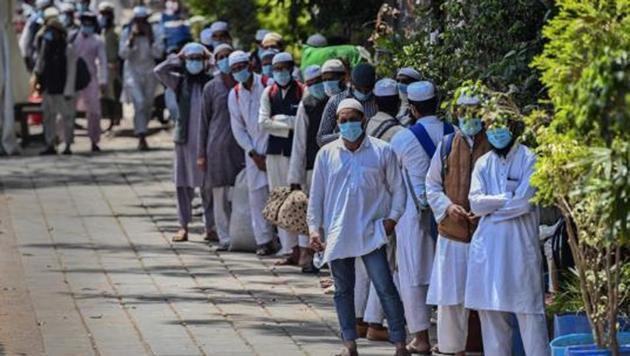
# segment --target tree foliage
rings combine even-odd
[[[528,120],[536,132],[539,158],[532,182],[538,189],[537,201],[558,205],[568,222],[569,243],[575,260],[581,288],[581,296],[598,345],[618,348],[615,336],[617,315],[629,296],[627,266],[630,261],[630,249],[628,227],[630,220],[630,141],[630,0],[557,0],[559,12],[545,27],[543,33],[548,40],[542,53],[533,62],[533,67],[541,71],[541,80],[548,90],[549,99],[553,106],[553,116],[549,118],[538,112]]]
[[[482,1],[462,0],[436,0],[427,5],[416,8],[418,23],[415,33],[406,33],[398,31],[389,31],[393,35],[375,36],[377,48],[386,53],[388,58],[380,62],[380,74],[392,75],[395,69],[404,66],[411,66],[419,69],[424,76],[439,84],[449,96],[465,79],[481,80],[494,89],[513,92],[516,101],[520,104],[535,103],[540,94],[541,87],[536,74],[529,66],[531,59],[542,50],[542,42],[541,29],[549,10],[540,0],[486,0]]]

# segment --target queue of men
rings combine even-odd
[[[80,26],[52,10],[52,2],[40,1],[43,24],[23,52],[43,96],[46,154],[56,154],[56,120],[63,118],[65,154],[72,154],[75,109],[85,110],[93,151],[99,151],[100,119],[104,111],[120,119],[116,106],[121,88],[134,107],[133,123],[139,150],[147,150],[147,126],[153,110],[156,86],[164,85],[166,103],[174,122],[174,178],[179,228],[172,241],[187,242],[193,217],[193,198],[201,196],[206,240],[216,241],[221,252],[230,247],[231,190],[240,171],[245,170],[251,223],[258,255],[283,257],[277,264],[299,266],[305,274],[329,265],[334,284],[334,298],[343,344],[340,355],[358,355],[356,340],[361,337],[393,342],[395,355],[428,354],[466,355],[470,311],[478,312],[485,355],[511,355],[513,327],[508,319],[515,315],[527,355],[548,355],[543,298],[537,210],[529,201],[534,192],[529,183],[536,157],[518,141],[520,124],[514,121],[501,125],[480,120],[483,97],[463,90],[452,113],[459,120],[452,125],[439,116],[439,87],[414,68],[400,68],[395,78],[377,78],[373,64],[361,63],[352,67],[335,57],[300,71],[291,53],[285,52],[282,35],[262,29],[256,33],[256,46],[250,53],[234,47],[227,23],[219,20],[201,32],[199,43],[184,31],[177,30],[179,1],[166,1],[165,21],[175,25],[163,26],[148,22],[150,12],[144,5],[133,8],[133,18],[116,40],[112,5],[101,1],[98,16],[85,9],[78,16]],[[273,225],[262,214],[273,188],[286,187],[308,193],[308,237]],[[432,305],[437,306],[437,345],[431,345],[429,334]],[[79,57],[85,63],[90,80],[83,88],[77,88]],[[312,46],[326,46],[326,39],[318,34],[308,39]]]

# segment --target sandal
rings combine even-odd
[[[207,232],[205,237],[204,238],[205,241],[210,241],[214,242],[219,241],[218,236],[218,234],[213,230]]]
[[[175,242],[183,242],[188,241],[188,233],[186,230],[182,229],[181,229],[172,237],[172,241]]]
[[[411,354],[430,355],[433,353],[431,349],[427,350],[419,350],[415,345],[409,344],[406,347],[408,352]]]

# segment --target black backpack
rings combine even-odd
[[[86,88],[89,84],[91,80],[91,75],[88,69],[87,64],[83,58],[79,57],[77,60],[76,67],[75,90],[80,91]]]

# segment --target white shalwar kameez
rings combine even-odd
[[[468,312],[464,306],[468,252],[469,244],[451,240],[439,235],[437,240],[436,255],[434,259],[427,300],[428,305],[438,305],[438,313],[437,332],[440,352],[453,353],[464,351],[466,347],[466,340],[468,332]],[[442,177],[442,160],[439,154],[434,154],[426,179],[426,190],[427,198],[437,222],[441,222],[446,216],[447,209],[452,203],[444,192]],[[471,148],[474,141],[468,137],[464,137]],[[441,151],[441,142],[436,149],[436,153]]]
[[[405,212],[396,228],[397,243],[396,256],[398,270],[400,295],[404,305],[407,322],[410,333],[415,333],[428,329],[430,325],[430,310],[426,304],[427,290],[431,275],[432,263],[434,255],[434,244],[431,234],[431,215],[426,196],[425,180],[431,159],[411,130],[405,129],[396,134],[392,139],[391,144],[398,157],[401,167],[409,174],[404,176],[406,188],[408,192]],[[418,120],[425,128],[434,144],[437,145],[444,135],[444,123],[435,116],[427,116]],[[412,193],[416,197],[421,209],[419,213]],[[409,192],[409,184],[408,177],[414,190]]]
[[[231,89],[228,99],[231,126],[234,137],[245,153],[247,184],[248,182],[250,211],[252,218],[252,224],[256,242],[259,246],[271,241],[273,237],[273,227],[261,214],[268,198],[269,192],[266,173],[258,168],[248,154],[251,150],[255,150],[258,154],[264,154],[267,148],[268,134],[258,125],[258,119],[260,100],[264,87],[259,74],[253,74],[253,80],[252,87],[248,91],[242,84],[238,84],[238,96],[235,88]]]
[[[538,236],[539,218],[537,208],[529,202],[536,191],[530,185],[530,178],[534,171],[535,156],[523,145],[515,143],[505,158],[492,151],[479,158],[473,171],[469,196],[471,211],[482,218],[470,244],[465,299],[466,308],[478,310],[481,322],[485,355],[493,356],[509,355],[511,351],[512,329],[507,321],[510,313],[516,314],[525,351],[528,356],[549,355],[548,338],[544,312],[542,266],[542,259]]]

